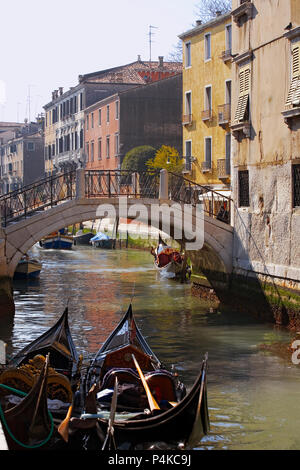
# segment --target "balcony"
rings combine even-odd
[[[186,114],[182,116],[182,125],[191,125],[193,120],[193,115],[191,114]]]
[[[228,159],[218,159],[217,162],[217,170],[218,178],[222,180],[222,179],[226,179],[230,178],[230,160]]]
[[[225,63],[232,60],[231,49],[227,49],[229,50],[226,50],[222,52],[220,57],[223,61]]]
[[[205,161],[201,163],[201,167],[202,173],[211,172],[212,168],[212,166],[211,161]]]
[[[219,105],[218,108],[218,125],[223,126],[225,126],[230,123],[231,119],[231,104],[229,103],[227,104]]]
[[[240,0],[240,6],[231,12],[232,17],[235,23],[240,27],[242,23],[242,19],[249,20],[252,16],[252,9],[253,5],[251,0]]]
[[[203,110],[201,114],[202,120],[205,121],[211,121],[212,119],[212,109],[207,109],[209,110]]]

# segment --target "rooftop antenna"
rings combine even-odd
[[[154,34],[152,31],[153,27],[154,28],[158,29],[158,27],[150,25],[149,26],[149,43],[150,57],[149,61],[151,62],[151,56],[152,58],[151,51],[152,44],[153,40],[152,42],[152,37]]]

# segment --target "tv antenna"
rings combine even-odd
[[[149,61],[151,62],[151,59],[152,55],[151,57],[152,41],[153,43],[152,36],[155,34],[152,31],[153,27],[154,28],[158,29],[158,27],[150,25],[149,26],[149,43],[150,57]]]

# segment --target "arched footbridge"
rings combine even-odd
[[[230,224],[230,212],[231,200],[207,187],[196,184],[180,175],[176,175],[163,170],[159,172],[139,172],[92,170],[78,169],[70,172],[49,177],[23,188],[0,197],[1,222],[0,243],[0,256],[1,274],[12,277],[19,260],[34,244],[50,233],[71,225],[112,215],[110,211],[114,211],[116,217],[136,218],[140,221],[163,230],[176,239],[184,238],[186,249],[197,254],[199,267],[205,271],[218,273],[226,277],[231,274],[232,264],[233,228]]]

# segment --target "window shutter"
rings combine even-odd
[[[286,106],[292,105],[294,101],[296,101],[300,100],[300,43],[298,43],[292,47],[292,78],[287,98],[286,102]]]
[[[243,121],[244,119],[247,106],[249,97],[250,89],[250,67],[248,66],[241,69],[239,75],[239,95],[238,102],[235,115],[235,121]]]

